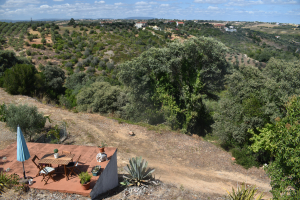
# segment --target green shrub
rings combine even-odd
[[[236,157],[236,163],[240,165],[241,165],[247,169],[253,166],[259,167],[259,162],[257,162],[255,156],[254,158],[253,151],[252,153],[246,145],[245,147],[241,149],[242,148],[236,148],[232,149],[232,155],[235,159]]]
[[[42,70],[42,72],[45,78],[46,86],[49,94],[50,91],[51,95],[51,98],[56,98],[57,96],[58,95],[63,93],[64,92],[63,83],[64,85],[65,76],[65,72],[60,68],[56,66],[46,65]]]
[[[156,170],[154,169],[147,169],[148,162],[143,159],[141,158],[143,157],[137,157],[129,159],[129,166],[127,163],[127,165],[124,169],[127,173],[128,171],[128,175],[123,175],[124,180],[125,181],[120,183],[123,185],[129,186],[133,185],[140,186],[144,184],[149,182],[152,178],[152,173]]]
[[[38,57],[38,60],[41,60],[41,57]]]
[[[117,86],[111,86],[109,83],[105,82],[96,82],[88,86],[84,87],[76,97],[78,106],[78,110],[85,111],[98,112],[102,113],[113,112],[118,110],[122,108],[117,104],[119,93],[120,95],[121,89]]]
[[[257,189],[253,186],[249,188],[247,188],[246,189],[245,184],[243,184],[242,187],[237,189],[237,191],[234,190],[234,188],[232,188],[232,192],[227,191],[228,195],[226,198],[228,200],[250,200],[254,199],[257,200],[261,200],[263,196],[263,193],[259,194],[255,199],[255,195],[256,196]]]
[[[0,104],[0,121],[5,122],[6,122],[7,114],[7,107],[5,103],[4,102],[1,106]]]
[[[5,72],[5,70],[12,67],[17,64],[30,64],[30,61],[27,59],[23,57],[18,57],[13,51],[5,50],[0,50],[0,78],[2,74],[1,73]]]
[[[30,142],[32,137],[34,134],[39,133],[44,127],[46,122],[46,118],[44,117],[43,113],[39,113],[37,107],[34,106],[22,105],[17,106],[13,104],[12,104],[8,107],[7,112],[7,126],[11,128],[12,131],[16,132],[17,130],[18,125],[19,125],[25,137],[29,137]]]
[[[57,50],[61,50],[59,51],[63,50],[63,46],[61,45],[60,44],[57,48]]]
[[[6,70],[4,75],[3,82],[3,86],[6,90],[8,92],[11,94],[23,94],[28,95],[34,91],[35,75],[37,71],[33,65],[22,64],[18,64],[13,67],[13,68]]]
[[[55,127],[49,131],[48,131],[47,135],[48,136],[46,137],[51,139],[51,143],[54,144],[58,144],[60,140],[60,129],[58,125],[55,125]],[[54,153],[57,153],[58,151],[58,149],[54,149]]]
[[[74,108],[76,105],[76,100],[75,95],[70,94],[70,95],[69,97],[66,93],[66,95],[61,95],[59,99],[59,101],[60,105],[66,107],[64,108],[70,109]],[[72,92],[71,89],[70,92]]]
[[[29,57],[31,55],[31,51],[30,50],[26,50],[26,53]]]

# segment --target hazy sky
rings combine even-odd
[[[254,21],[277,22],[300,23],[300,0],[149,0],[151,1],[127,0],[123,1],[117,0],[101,0],[97,1],[87,0],[0,0],[0,19],[27,20],[34,19],[56,18],[109,18],[145,17],[176,19],[225,20]]]

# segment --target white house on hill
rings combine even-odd
[[[176,26],[180,25],[184,25],[184,22],[178,22],[177,20],[176,25]]]
[[[137,22],[135,25],[135,27],[139,29],[140,28],[146,27],[147,25],[147,23],[145,22]]]

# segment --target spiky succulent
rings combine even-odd
[[[257,196],[255,200],[261,200],[263,196],[263,193],[262,193],[258,195],[256,194],[257,190],[254,186],[247,188],[246,189],[245,184],[243,184],[242,187],[237,189],[237,191],[235,191],[232,187],[232,192],[231,194],[228,190],[227,193],[228,193],[227,200],[253,200],[255,195],[256,196]]]
[[[147,169],[148,162],[143,159],[141,158],[143,157],[137,157],[129,159],[129,165],[127,165],[124,169],[127,173],[128,171],[128,175],[123,175],[124,181],[120,183],[128,186],[133,185],[140,186],[145,183],[147,183],[151,180],[152,176],[152,173],[156,170],[154,169]]]

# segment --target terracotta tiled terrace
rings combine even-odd
[[[45,186],[43,182],[45,181],[41,182],[42,176],[35,177],[39,170],[32,161],[32,159],[36,154],[40,159],[46,154],[53,153],[53,149],[58,149],[60,153],[62,150],[69,151],[73,154],[76,154],[72,161],[76,161],[81,154],[81,157],[79,161],[78,168],[82,171],[86,171],[91,172],[92,168],[97,165],[101,165],[101,174],[109,163],[111,158],[115,153],[117,149],[110,147],[104,148],[108,158],[108,161],[100,162],[96,162],[96,156],[99,152],[99,149],[96,147],[87,146],[67,145],[56,144],[36,143],[32,143],[28,142],[27,145],[31,158],[24,162],[26,177],[33,177],[34,183],[30,187],[38,189],[42,189],[52,191],[56,191],[70,193],[74,193],[86,196],[90,196],[90,193],[98,180],[99,176],[93,176],[91,180],[91,186],[89,190],[83,190],[81,187],[80,180],[78,176],[73,175],[69,177],[69,180],[66,180],[64,173],[58,173],[53,176],[55,183],[51,178]],[[15,173],[23,177],[23,173],[22,162],[17,161],[17,143],[13,143],[5,149],[0,150],[0,171],[10,168],[9,173]],[[63,172],[63,166],[60,166],[58,171]],[[53,168],[58,167],[56,166],[52,166]],[[4,156],[6,159],[2,160]]]

